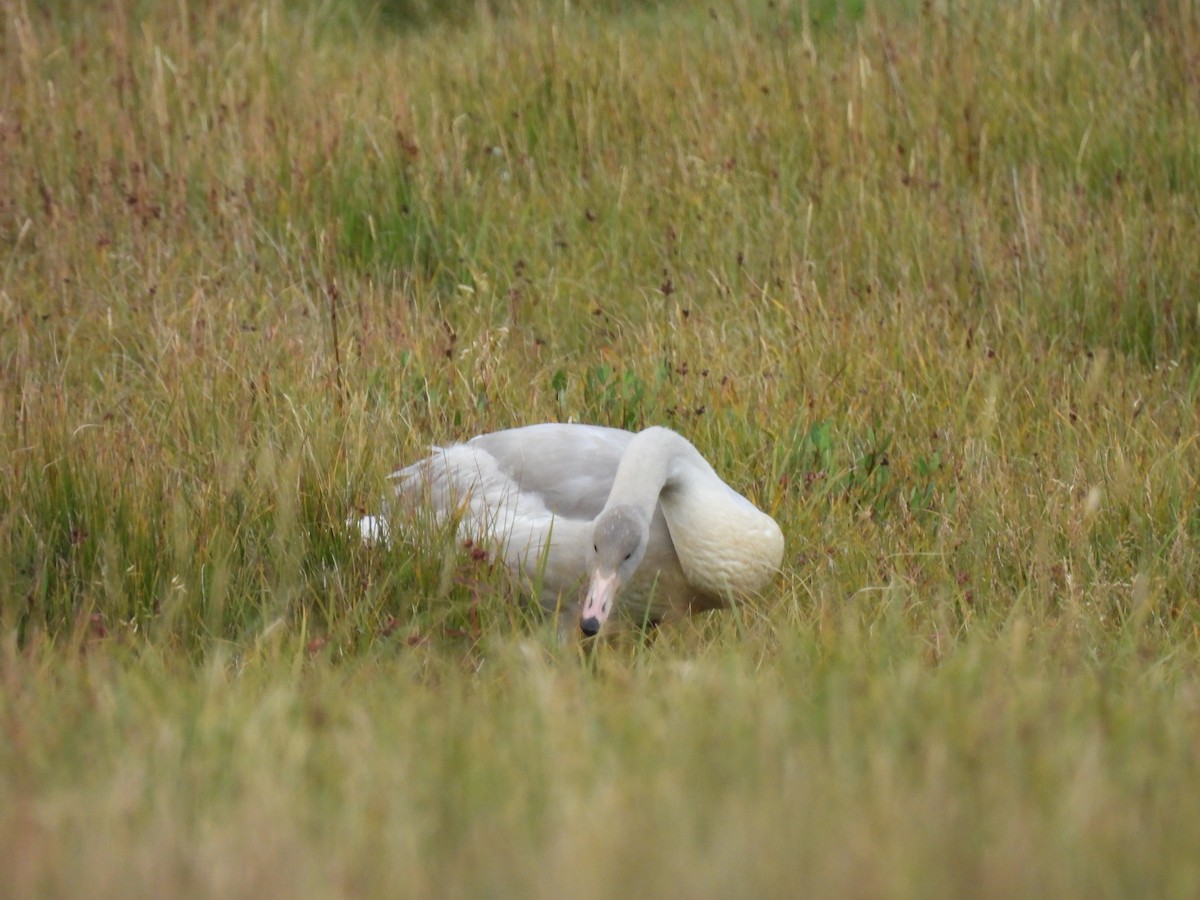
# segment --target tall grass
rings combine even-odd
[[[12,3],[0,7],[0,825],[0,875],[6,896],[159,895],[1194,896],[1200,888],[1199,764],[1200,518],[1197,514],[1200,247],[1200,19],[1193,3],[872,4],[735,0],[713,4],[395,3]],[[779,582],[748,607],[614,640],[587,658],[526,609],[502,570],[438,532],[392,548],[362,547],[343,521],[379,502],[385,473],[435,442],[551,418],[674,427],[783,526],[789,548]]]

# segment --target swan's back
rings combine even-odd
[[[482,435],[472,439],[463,446],[475,453],[484,453],[494,461],[496,466],[523,494],[536,495],[552,515],[576,521],[590,521],[600,513],[609,495],[621,458],[633,437],[630,432],[601,426],[546,423]]]

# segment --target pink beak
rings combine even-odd
[[[592,575],[580,615],[580,627],[585,636],[593,636],[598,633],[603,623],[608,617],[613,607],[619,583],[617,572],[603,574],[598,569]]]

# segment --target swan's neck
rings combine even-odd
[[[623,454],[602,514],[618,506],[631,506],[643,513],[646,523],[652,519],[664,489],[683,488],[694,470],[712,472],[711,467],[687,440],[666,428],[652,426],[635,435]]]
[[[758,591],[779,568],[783,551],[783,536],[776,522],[726,485],[688,440],[667,429],[654,427],[641,432],[633,438],[622,457],[604,511],[623,505],[637,508],[649,523],[660,503],[680,563],[691,585],[704,592],[726,598]]]

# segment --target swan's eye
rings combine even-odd
[[[598,553],[598,546],[594,544],[593,549],[595,553]]]
[[[628,561],[630,560],[632,556],[632,552],[628,552],[624,558],[624,561]]]

